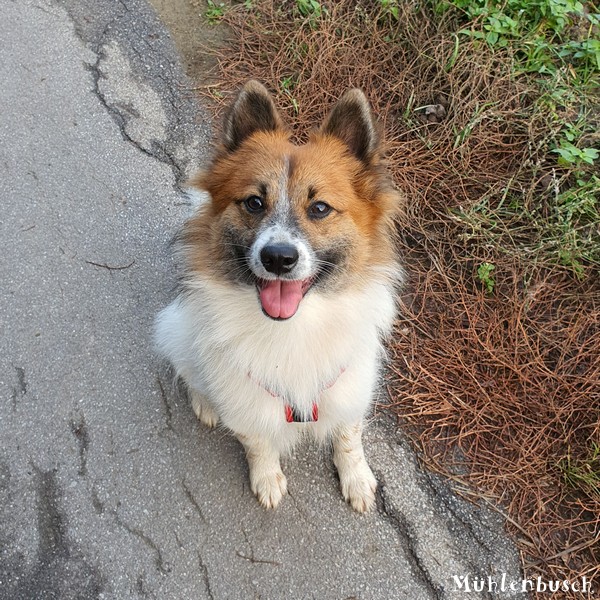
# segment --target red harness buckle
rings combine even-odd
[[[318,408],[317,404],[313,404],[310,417],[307,420],[302,413],[288,404],[285,404],[285,415],[287,423],[298,422],[314,422],[318,421]]]

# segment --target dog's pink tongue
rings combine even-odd
[[[260,298],[263,309],[273,318],[288,318],[294,315],[303,296],[302,291],[302,281],[273,280],[266,282],[266,284],[260,291]]]

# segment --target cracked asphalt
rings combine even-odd
[[[499,512],[467,503],[452,493],[442,479],[422,471],[402,434],[384,414],[372,419],[365,436],[366,453],[380,482],[377,511],[360,517],[342,502],[330,456],[306,446],[284,463],[290,493],[276,512],[262,510],[250,492],[242,448],[222,430],[206,431],[195,419],[188,401],[153,354],[150,338],[154,314],[172,298],[176,275],[168,243],[189,210],[180,186],[208,153],[210,120],[195,100],[166,29],[144,0],[7,0],[0,4],[0,196],[1,200],[0,325],[0,598],[5,599],[332,599],[464,599],[453,576],[521,578],[517,553],[503,532]],[[490,594],[471,592],[468,597],[487,598]]]

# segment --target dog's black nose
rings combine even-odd
[[[265,246],[260,253],[260,258],[264,267],[267,271],[276,275],[280,275],[288,273],[292,270],[298,261],[299,255],[295,247],[287,244],[274,244]]]

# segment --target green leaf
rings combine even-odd
[[[487,42],[491,45],[493,45],[497,43],[499,37],[498,33],[497,33],[493,31],[489,31],[486,35],[485,38]]]

